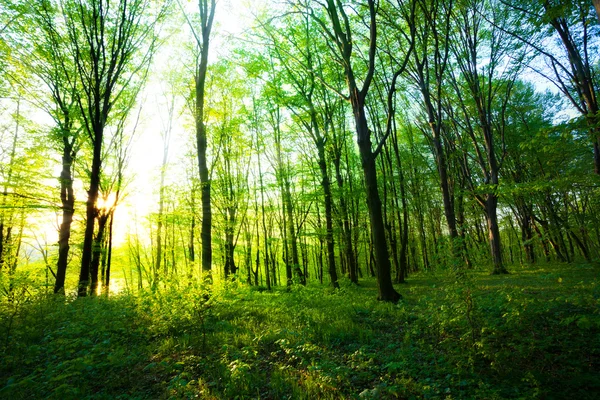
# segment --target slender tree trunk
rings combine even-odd
[[[258,132],[257,135],[257,154],[259,173],[259,179],[261,199],[261,214],[263,231],[265,247],[265,278],[266,282],[267,290],[271,290],[271,286],[269,266],[269,249],[267,228],[266,221],[266,214],[265,210],[264,197],[264,188],[262,172],[261,163],[261,155],[259,150],[258,139]],[[257,272],[259,262],[257,260]],[[257,252],[257,258],[259,253]]]
[[[99,279],[98,277],[99,273],[99,268],[102,254],[105,249],[105,242],[104,238],[105,230],[109,215],[104,213],[103,213],[98,216],[98,230],[93,242],[92,260],[91,261],[90,270],[91,286],[90,295],[94,296],[98,293]]]
[[[533,238],[533,234],[531,226],[531,222],[532,218],[528,213],[522,217],[521,226],[521,238],[523,242],[523,246],[525,251],[525,258],[527,263],[531,264],[535,264],[535,257],[534,246],[532,242]]]
[[[209,177],[209,172],[207,162],[207,144],[208,144],[204,110],[205,97],[205,84],[208,65],[208,60],[210,37],[216,6],[215,0],[210,0],[211,6],[208,5],[208,0],[200,0],[199,3],[201,22],[201,39],[198,39],[201,53],[197,66],[195,80],[195,91],[196,107],[195,112],[197,153],[201,190],[202,219],[201,224],[202,256],[202,270],[208,280],[212,280],[211,274],[212,268],[212,221],[211,198],[211,183]]]
[[[462,249],[463,260],[466,268],[471,270],[472,266],[469,254],[468,248],[467,235],[465,227],[464,193],[461,190],[457,195],[456,199],[457,207],[457,229],[459,229],[459,235],[460,245]]]
[[[7,260],[8,261],[9,275],[9,301],[14,301],[14,293],[15,275],[19,260],[19,255],[22,243],[23,233],[24,228],[25,224],[25,213],[22,209],[21,215],[18,234],[16,240],[16,247],[13,253],[12,250]]]
[[[291,267],[302,285],[306,285],[306,279],[300,267],[298,249],[296,226],[294,215],[292,198],[291,193],[291,185],[288,178],[284,180],[284,191],[283,195],[286,206],[285,208],[286,214],[284,218],[287,218],[288,239],[290,243],[291,257]]]
[[[400,238],[401,246],[399,263],[400,261],[400,282],[404,282],[404,281],[408,274],[408,262],[407,258],[409,225],[408,218],[408,204],[406,196],[406,183],[405,183],[403,167],[398,144],[396,124],[394,122],[392,129],[392,144],[399,175],[400,196],[402,205],[402,218],[400,215],[400,208],[398,204],[398,200],[397,197],[395,201],[397,212],[397,216],[401,231]]]
[[[225,278],[230,274],[235,274],[237,271],[234,258],[235,245],[234,240],[234,229],[235,213],[235,209],[231,208],[228,208],[227,213],[228,217],[226,217],[225,242]]]
[[[101,164],[101,150],[102,146],[103,126],[95,131],[95,139],[93,149],[93,158],[90,179],[90,184],[88,192],[88,198],[86,204],[86,221],[83,246],[78,288],[78,297],[85,297],[88,293],[88,288],[90,281],[91,263],[92,259],[95,223],[97,211],[96,206],[99,191]]]
[[[188,251],[189,259],[193,266],[196,259],[195,254],[195,237],[196,225],[195,202],[195,197],[194,188],[192,188],[191,199],[191,206],[190,210],[191,214],[191,218],[189,230],[189,236]]]
[[[497,205],[498,199],[496,195],[492,194],[488,194],[486,200],[486,219],[488,227],[490,245],[492,262],[493,262],[493,274],[506,274],[507,271],[503,264],[500,240],[500,234],[497,216]]]
[[[63,145],[62,168],[60,179],[61,190],[62,220],[60,227],[58,247],[59,247],[57,264],[56,279],[54,289],[54,294],[65,294],[64,288],[70,244],[71,226],[73,220],[75,200],[73,190],[73,178],[72,174],[73,162],[73,146],[69,141],[68,137],[63,137]]]
[[[399,293],[393,287],[391,276],[391,268],[383,219],[381,202],[378,190],[375,157],[372,151],[372,146],[364,108],[364,101],[358,94],[355,86],[351,91],[352,102],[355,119],[357,135],[357,140],[365,182],[366,191],[375,256],[378,288],[379,294],[378,299],[384,301],[397,302],[401,297]]]
[[[337,153],[334,159],[334,165],[336,173],[336,179],[338,188],[341,194],[340,197],[340,209],[342,221],[342,232],[344,247],[344,251],[348,265],[349,278],[351,282],[357,284],[358,282],[356,257],[354,251],[352,240],[352,232],[350,224],[348,205],[345,194],[343,178],[341,172],[340,161],[341,155]]]
[[[329,273],[332,286],[337,289],[339,286],[335,262],[335,256],[333,230],[333,212],[331,186],[325,156],[325,148],[323,139],[319,135],[317,140],[318,162],[321,173],[321,181],[324,193],[325,201],[326,236],[327,250],[327,255],[329,266]]]
[[[107,258],[106,267],[103,285],[103,290],[108,294],[110,287],[111,272],[112,260],[113,234],[114,211],[110,215],[109,229],[108,234],[108,243]]]
[[[331,23],[331,27],[334,33],[330,33],[335,40],[341,58],[349,94],[348,98],[351,104],[354,117],[357,140],[365,184],[376,261],[377,267],[378,299],[384,301],[397,302],[402,296],[394,289],[391,276],[391,269],[382,212],[382,206],[378,190],[376,160],[372,148],[371,133],[368,127],[365,111],[365,100],[375,71],[376,43],[377,36],[376,21],[376,5],[374,0],[368,0],[369,16],[369,49],[368,68],[361,90],[357,86],[352,64],[352,34],[347,23],[342,24],[340,20],[347,21],[347,16],[343,8],[333,0],[329,0],[321,5],[326,8]]]
[[[156,256],[154,268],[155,277],[154,282],[158,285],[158,278],[160,273],[162,258],[163,247],[162,238],[164,211],[164,205],[165,179],[168,159],[169,139],[170,133],[170,129],[163,135],[163,157],[161,167],[160,176],[159,199],[159,205],[156,238]],[[165,278],[166,276],[166,264],[165,266]],[[173,118],[171,114],[169,118]]]
[[[407,253],[408,243],[409,224],[408,217],[408,202],[406,197],[406,193],[404,175],[401,164],[399,164],[400,193],[402,204],[402,216],[403,220],[402,225],[401,248],[400,255],[400,264],[401,282],[407,277],[409,268],[408,267]]]
[[[246,248],[245,261],[245,265],[247,272],[247,277],[246,281],[248,285],[252,285],[252,281],[251,277],[252,273],[252,241],[253,239],[249,229],[250,224],[248,223],[247,227],[248,229],[245,234],[246,238]]]
[[[391,177],[393,168],[390,153],[388,148],[386,145],[383,149],[383,156],[384,158],[381,163],[382,179],[384,183],[383,194],[383,207],[384,223],[389,241],[389,245],[394,268],[396,272],[396,283],[404,283],[404,278],[401,272],[398,251],[398,243],[396,235],[396,227],[394,223],[394,213],[388,213],[388,209],[387,205],[391,203],[392,208],[397,206],[396,202],[398,198],[395,182],[391,178],[387,178],[388,172]],[[388,195],[388,184],[390,188],[391,194]],[[401,224],[399,219],[398,224]]]

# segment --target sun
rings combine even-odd
[[[99,196],[96,202],[96,207],[98,210],[102,210],[107,211],[116,208],[117,204],[116,205],[117,202],[116,193],[112,192],[107,195],[103,196]]]

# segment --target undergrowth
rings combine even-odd
[[[316,286],[281,288],[271,292],[233,282],[211,288],[211,293],[201,286],[174,285],[147,292],[74,300],[30,296],[0,305],[0,398],[21,399],[41,398],[64,399],[78,398],[109,399],[203,398],[210,399],[259,398],[263,399],[430,398],[456,399],[551,398],[600,398],[600,288],[597,268],[584,265],[516,268],[506,277],[473,272],[457,280],[449,276],[424,274],[412,276],[408,285],[398,286],[405,299],[397,305],[376,302],[375,281],[365,280],[357,287],[345,281],[339,291]]]

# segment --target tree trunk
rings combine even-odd
[[[107,295],[108,294],[110,286],[112,260],[113,233],[114,211],[110,213],[110,218],[107,244],[108,246],[107,252],[106,267],[104,276],[103,289]]]
[[[269,251],[268,236],[267,232],[266,217],[264,201],[264,189],[262,172],[261,163],[261,155],[259,150],[258,139],[258,132],[257,134],[257,154],[259,173],[259,177],[261,200],[261,211],[262,223],[265,247],[265,278],[266,282],[267,290],[271,290],[270,274],[269,267],[269,258],[268,260]],[[258,258],[260,250],[257,250],[257,273],[258,269],[259,262]]]
[[[234,275],[237,271],[234,258],[235,245],[234,240],[234,230],[235,212],[236,214],[235,208],[229,206],[226,212],[229,217],[226,217],[225,240],[225,278],[230,274]]]
[[[356,259],[352,241],[352,232],[350,224],[348,205],[344,191],[344,185],[343,178],[341,174],[340,162],[341,155],[337,153],[334,159],[334,165],[336,172],[336,179],[338,188],[341,194],[340,197],[340,209],[342,221],[342,232],[344,247],[344,251],[348,265],[349,278],[351,282],[357,284],[358,282]]]
[[[329,266],[329,272],[331,283],[334,288],[339,288],[338,278],[335,263],[335,256],[333,230],[333,210],[332,201],[331,186],[327,168],[327,164],[325,158],[325,148],[323,139],[319,136],[316,144],[318,152],[318,162],[321,173],[323,192],[324,190],[326,229],[327,255]]]
[[[63,145],[62,168],[60,179],[61,190],[60,194],[62,209],[62,221],[60,226],[58,247],[59,248],[57,264],[56,279],[54,289],[54,294],[65,294],[64,286],[66,274],[70,244],[71,226],[73,220],[75,200],[73,190],[73,178],[72,174],[73,162],[73,147],[67,137],[63,137]]]
[[[98,294],[99,278],[98,279],[99,272],[99,268],[102,254],[105,249],[105,243],[104,236],[106,225],[108,221],[109,214],[104,211],[98,217],[98,230],[93,242],[93,247],[91,264],[90,269],[91,286],[90,295],[94,296]]]
[[[535,264],[535,257],[534,246],[532,242],[533,238],[533,234],[531,226],[531,216],[527,213],[523,218],[521,222],[521,238],[523,242],[523,246],[525,251],[525,258],[527,263],[531,264]]]
[[[396,198],[397,216],[401,230],[400,243],[401,241],[400,260],[400,282],[404,282],[404,281],[408,274],[408,262],[407,258],[409,223],[408,222],[408,204],[406,196],[406,185],[404,177],[404,173],[398,144],[396,124],[394,122],[392,133],[392,143],[399,175],[400,195],[402,206],[402,219],[401,219],[399,206]]]
[[[154,268],[154,283],[158,285],[158,279],[160,272],[163,253],[162,233],[163,229],[164,209],[165,178],[168,159],[169,137],[170,132],[166,132],[163,137],[163,156],[160,175],[159,200],[159,205],[156,238],[156,258]],[[165,264],[165,278],[167,266]],[[170,116],[172,119],[172,112]]]
[[[489,193],[486,198],[486,219],[488,227],[489,239],[493,269],[492,274],[507,274],[508,272],[503,264],[502,257],[500,239],[500,234],[497,216],[497,205],[498,199],[496,195]]]
[[[85,297],[88,293],[88,288],[90,280],[90,271],[92,258],[94,231],[96,216],[96,205],[99,191],[101,164],[101,151],[103,131],[103,126],[95,131],[95,138],[93,149],[93,158],[90,179],[90,186],[88,192],[88,197],[86,205],[86,221],[82,253],[81,266],[78,287],[78,297]]]
[[[212,279],[210,275],[212,268],[212,221],[211,198],[211,184],[209,180],[207,163],[206,158],[207,141],[204,123],[196,124],[203,126],[197,128],[198,134],[198,160],[201,185],[201,198],[202,210],[201,233],[202,270],[208,280]]]
[[[382,206],[377,185],[377,173],[375,159],[371,146],[370,133],[367,123],[364,107],[364,100],[359,97],[356,88],[351,88],[351,98],[355,119],[357,135],[357,142],[361,159],[361,163],[364,175],[367,199],[375,257],[378,288],[378,300],[385,301],[396,302],[402,297],[393,287],[391,276],[391,266],[388,251],[382,212]]]
[[[201,22],[202,27],[201,32],[201,38],[202,44],[198,42],[201,52],[199,62],[196,69],[195,84],[195,93],[196,105],[195,114],[196,130],[197,152],[198,164],[201,188],[201,195],[202,215],[201,228],[202,270],[207,280],[212,281],[211,273],[212,267],[212,221],[211,198],[211,183],[209,179],[209,172],[207,162],[207,135],[205,123],[204,107],[205,85],[208,63],[210,36],[215,12],[216,4],[215,0],[210,0],[211,5],[209,10],[208,0],[200,0],[199,3]]]
[[[296,230],[296,225],[294,217],[293,207],[289,177],[284,180],[284,192],[283,194],[284,198],[286,215],[283,217],[287,219],[288,238],[291,251],[291,268],[294,272],[302,285],[306,285],[306,279],[300,267],[298,251],[297,235]]]

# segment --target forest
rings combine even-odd
[[[599,0],[4,0],[0,4],[0,398],[23,399],[592,399],[600,398],[600,23]]]

